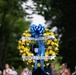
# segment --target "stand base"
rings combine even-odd
[[[41,68],[37,68],[37,70],[32,72],[32,75],[48,75],[48,74],[44,72]],[[50,75],[50,74],[49,73],[49,75]]]

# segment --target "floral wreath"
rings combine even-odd
[[[57,55],[58,51],[58,40],[56,38],[56,34],[55,34],[51,31],[40,24],[38,26],[34,25],[32,25],[31,24],[30,29],[26,30],[22,35],[22,37],[18,42],[18,48],[20,52],[20,53],[22,56],[23,60],[26,61],[27,61],[27,65],[32,65],[30,66],[34,67],[33,63],[35,63],[35,60],[29,59],[24,59],[23,57],[28,57],[26,56],[34,57],[35,56],[33,52],[31,52],[31,47],[32,45],[37,43],[37,40],[44,40],[45,46],[45,51],[44,56],[51,56],[50,59],[46,58],[45,60],[44,58],[45,64],[44,66],[48,66],[50,62],[49,60],[51,60],[53,56],[54,57]],[[37,65],[38,65],[38,66],[39,68],[41,64],[40,63],[39,61]],[[35,39],[35,35],[37,35],[37,32],[39,37],[36,37]]]

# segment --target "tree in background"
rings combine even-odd
[[[75,47],[76,41],[76,20],[75,22],[76,18],[76,9],[75,9],[76,7],[75,0],[33,0],[36,7],[36,12],[37,10],[39,15],[40,14],[45,17],[47,23],[50,24],[50,28],[54,27],[55,25],[58,29],[57,28],[57,32],[59,35],[59,37],[61,37],[60,43],[60,47],[59,51],[60,50],[59,54],[63,56],[63,58],[62,62],[64,62],[68,63],[68,64],[72,70],[76,64],[76,45]]]
[[[25,20],[25,16],[26,16],[25,12],[22,7],[22,3],[27,0],[0,0],[0,67],[3,68],[5,63],[9,63],[9,64],[17,66],[22,63],[21,59],[19,57],[19,53],[17,49],[17,42],[21,35],[24,31],[26,29],[27,29],[30,23],[26,21]]]

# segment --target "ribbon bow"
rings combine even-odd
[[[41,37],[42,35],[45,31],[44,25],[43,27],[40,23],[37,27],[34,23],[33,25],[30,26],[30,31],[33,37]]]

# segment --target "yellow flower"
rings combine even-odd
[[[28,56],[32,56],[30,52],[28,52],[27,56],[28,54]]]
[[[24,35],[27,37],[28,37],[28,34]]]
[[[31,41],[27,40],[24,42],[28,43]]]
[[[21,55],[23,52],[23,50],[20,50]]]
[[[21,42],[25,42],[25,40],[21,40]]]
[[[51,34],[48,32],[47,35],[48,36]]]
[[[54,33],[52,32],[49,33],[51,34],[49,35],[54,36]]]
[[[23,33],[22,36],[26,36],[26,33]]]
[[[19,39],[18,43],[21,44],[21,41]]]
[[[24,42],[20,42],[20,43],[17,44],[21,46],[25,44]]]
[[[49,34],[45,33],[44,32],[43,36],[47,36]]]
[[[24,54],[23,52],[22,56],[26,56],[25,52]]]
[[[58,39],[54,38],[54,42],[57,42],[57,40]]]
[[[32,54],[31,52],[31,56],[34,56],[33,52]]]
[[[27,50],[26,52],[27,56],[29,52]]]
[[[29,32],[27,31],[26,29],[25,33]]]
[[[27,31],[28,32],[30,32],[29,28]]]
[[[32,63],[32,60],[30,59],[29,58],[28,63]]]
[[[56,44],[54,45],[58,47],[59,45],[57,43],[53,43]]]
[[[48,49],[52,49],[52,46],[48,46]]]
[[[23,33],[22,36],[30,37],[32,35],[29,33]]]
[[[28,33],[31,31],[29,30],[24,31],[27,33]]]
[[[54,51],[52,54],[52,56],[55,56],[56,55]]]
[[[59,48],[55,47],[54,50],[57,51],[58,49]]]
[[[45,52],[45,56],[48,56],[49,53],[47,52]]]
[[[47,28],[44,30],[49,31],[49,29]]]
[[[20,46],[20,49],[24,49],[24,46]]]
[[[29,43],[27,43],[27,46],[29,46]]]
[[[30,56],[32,55],[28,52],[28,54],[26,55]]]
[[[40,67],[41,65],[42,64],[38,63],[37,66]]]
[[[51,42],[52,47],[54,44],[55,46],[54,42]]]
[[[51,50],[50,49],[49,54],[52,54],[54,52]]]
[[[24,50],[25,52],[30,50],[28,49],[30,48],[25,47]]]
[[[47,44],[48,45],[53,41],[49,40],[46,42]]]
[[[26,37],[30,37],[32,35],[28,33],[27,35],[26,33]]]

